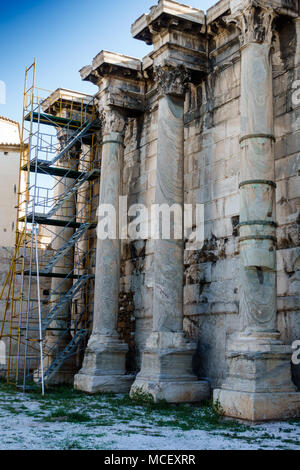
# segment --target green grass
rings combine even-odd
[[[139,392],[132,398],[126,395],[120,396],[109,394],[90,397],[67,386],[61,386],[47,389],[45,397],[42,397],[39,389],[30,390],[25,396],[39,403],[39,411],[27,411],[27,414],[45,421],[61,421],[71,423],[85,423],[85,427],[110,427],[118,423],[129,424],[133,421],[140,421],[140,424],[146,428],[149,423],[159,428],[177,429],[181,431],[195,430],[220,431],[236,432],[243,433],[249,430],[248,426],[232,421],[225,421],[220,410],[208,403],[192,406],[183,404],[179,405],[173,405],[163,401],[155,403],[151,396]],[[16,397],[19,393],[13,388],[0,383],[0,390]],[[11,405],[10,412],[16,414],[20,412]],[[22,412],[26,413],[26,409],[22,405]]]
[[[67,411],[64,407],[59,408],[43,418],[44,421],[63,421],[71,423],[85,423],[91,420],[90,416],[86,413],[75,412],[71,412]]]
[[[221,407],[217,404],[213,406],[211,402],[192,405],[182,404],[176,405],[161,401],[156,404],[149,395],[138,393],[132,398],[125,395],[114,395],[110,394],[90,396],[66,386],[47,389],[45,397],[42,397],[38,387],[30,391],[24,395],[12,386],[8,386],[0,380],[0,393],[5,397],[0,404],[0,416],[8,412],[14,417],[19,414],[34,418],[41,423],[51,422],[60,423],[80,424],[80,434],[75,430],[74,439],[62,441],[62,449],[74,449],[89,448],[92,439],[108,438],[114,426],[113,433],[122,436],[140,435],[162,437],[167,429],[177,432],[180,438],[185,431],[198,430],[207,431],[212,436],[218,436],[225,439],[238,440],[242,443],[252,444],[265,449],[264,440],[276,440],[276,447],[281,446],[285,449],[289,445],[297,446],[297,433],[300,420],[292,420],[288,422],[294,429],[281,429],[281,438],[277,438],[271,433],[265,432],[261,426],[251,426],[236,421],[224,419]],[[101,444],[102,448],[111,444]]]

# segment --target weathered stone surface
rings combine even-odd
[[[164,400],[175,403],[186,402],[199,402],[208,398],[210,393],[210,388],[208,382],[196,380],[192,367],[192,357],[197,346],[184,339],[182,334],[178,333],[165,333],[152,333],[148,339],[143,353],[141,370],[136,379],[131,389],[131,396],[142,391],[151,394],[155,401]]]
[[[241,419],[254,422],[273,420],[280,420],[299,417],[300,413],[300,408],[299,393],[294,392],[280,393],[251,393],[247,392],[221,389],[214,389],[214,403],[220,403],[225,412],[226,415],[237,419]]]
[[[243,47],[241,51],[241,134],[240,215],[240,295],[241,333],[227,341],[227,360],[229,364],[229,373],[221,388],[214,391],[214,400],[220,404],[226,416],[236,417],[254,421],[298,416],[300,412],[300,396],[292,382],[290,365],[291,351],[279,341],[280,335],[277,331],[276,237],[276,225],[275,170],[274,151],[272,66],[270,58],[270,49],[272,41],[272,25],[276,14],[269,2],[260,2],[261,8],[257,9],[257,5],[250,2],[240,1],[231,1],[232,16],[227,21],[235,21],[241,31],[240,41]]]
[[[130,390],[130,388],[135,377],[131,375],[123,375],[111,374],[107,376],[103,375],[97,376],[95,372],[91,374],[77,374],[75,380],[74,385],[75,389],[83,391],[90,394],[114,393],[117,394],[122,393],[127,394]]]
[[[76,389],[89,393],[128,393],[131,385],[134,379],[133,375],[125,375],[125,357],[129,347],[118,339],[118,337],[110,338],[98,336],[94,333],[89,342],[85,355],[83,366],[79,373],[75,376],[74,385]]]

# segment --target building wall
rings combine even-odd
[[[0,148],[0,173],[1,177],[0,192],[0,282],[1,290],[3,285],[13,257],[15,238],[16,211],[18,184],[18,178],[20,154],[18,148],[12,148],[4,146]],[[0,302],[0,322],[1,328],[3,319],[5,307],[5,300],[8,290],[8,286],[4,292],[3,298]],[[7,338],[4,339],[6,354],[6,362],[0,365],[0,374],[4,375],[7,368],[8,340]],[[8,334],[10,328],[9,321],[6,321],[4,325],[4,334]],[[6,316],[6,320],[9,320],[10,312],[9,310]],[[18,279],[15,281],[18,283]]]
[[[221,385],[226,374],[225,348],[227,335],[239,330],[239,258],[238,225],[239,221],[240,113],[240,47],[237,33],[228,32],[216,40],[212,38],[209,45],[211,71],[206,79],[197,85],[191,85],[186,97],[185,108],[185,135],[184,168],[185,203],[204,203],[205,225],[205,243],[200,251],[185,251],[184,324],[186,335],[198,342],[198,352],[194,359],[194,368],[198,376],[208,378],[213,387]],[[294,339],[300,339],[300,305],[299,192],[300,107],[292,104],[292,82],[300,78],[300,28],[296,30],[295,23],[285,20],[278,28],[272,59],[274,66],[274,109],[276,145],[276,162],[278,242],[278,326],[285,344],[291,345]],[[130,346],[128,365],[130,370],[139,370],[142,350],[152,327],[153,264],[153,249],[151,241],[141,241],[135,242],[123,241],[122,258],[119,330]],[[123,195],[129,195],[128,204],[139,203],[150,204],[154,198],[157,140],[157,103],[150,89],[147,96],[147,112],[141,117],[131,120],[126,131],[123,179]],[[300,389],[300,367],[293,366],[294,379]]]

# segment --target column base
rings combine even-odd
[[[103,393],[128,393],[135,376],[130,375],[126,375],[125,361],[128,350],[128,345],[120,340],[116,337],[94,336],[91,337],[86,351],[82,369],[75,375],[74,384],[75,389],[83,391],[90,394]]]
[[[277,337],[246,337],[240,334],[230,338],[226,355],[229,366],[229,375],[220,389],[214,390],[214,403],[219,405],[226,416],[251,421],[262,421],[295,418],[300,416],[300,395],[292,381],[291,374],[291,348],[280,343]]]
[[[141,371],[138,375],[131,389],[130,394],[133,397],[142,393],[151,395],[155,403],[162,400],[172,403],[200,402],[210,398],[210,387],[208,382],[198,380],[194,374],[192,368],[192,358],[196,348],[195,344],[187,342],[181,334],[171,333],[157,333],[151,335],[147,342],[146,348],[143,353]]]
[[[252,393],[240,391],[220,389],[215,389],[213,394],[214,402],[219,404],[227,417],[245,420],[253,422],[276,420],[282,420],[300,417],[300,393],[296,392],[286,393]]]
[[[75,377],[74,384],[74,388],[85,392],[89,394],[111,393],[120,394],[128,394],[135,378],[135,375],[90,375],[79,372]]]
[[[141,377],[136,379],[131,389],[130,394],[132,398],[144,393],[152,396],[155,403],[162,401],[166,401],[170,403],[184,403],[201,402],[210,398],[210,387],[208,382],[202,381],[196,379],[189,381],[179,380],[175,381],[169,380],[155,380],[157,381]]]

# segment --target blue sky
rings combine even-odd
[[[94,56],[103,49],[121,53],[141,58],[151,50],[151,46],[146,46],[143,42],[135,40],[131,37],[130,28],[132,23],[142,14],[148,12],[150,7],[157,2],[153,0],[23,0],[7,1],[2,0],[0,7],[0,38],[1,50],[0,65],[0,80],[6,83],[6,104],[0,104],[0,114],[15,120],[21,120],[24,79],[24,71],[26,66],[30,65],[36,56],[37,62],[37,86],[51,90],[62,87],[93,94],[98,90],[95,86],[87,82],[82,82],[78,70],[83,66],[91,63]],[[215,0],[187,0],[183,3],[205,10],[215,3]]]

